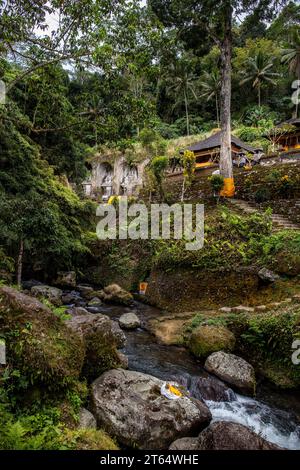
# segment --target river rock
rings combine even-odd
[[[81,307],[74,307],[67,309],[65,313],[69,315],[75,316],[82,315],[88,315],[89,313],[85,308]]]
[[[63,287],[72,288],[76,287],[76,272],[74,271],[61,271],[57,273],[57,279],[55,283],[57,285]]]
[[[248,428],[240,424],[232,422],[219,421],[213,423],[207,428],[201,432],[198,438],[180,439],[172,443],[169,449],[172,450],[182,450],[186,451],[191,450],[281,450],[278,446],[267,441]]]
[[[87,311],[92,314],[98,314],[102,313],[103,309],[102,310],[101,306],[96,306],[94,307],[87,307]]]
[[[235,344],[235,337],[233,333],[227,328],[223,326],[217,325],[202,325],[194,329],[190,337],[189,344],[189,348],[195,356],[200,358],[204,358],[208,357],[211,353],[222,350],[230,352],[234,350]]]
[[[207,371],[214,374],[222,380],[237,388],[237,389],[246,394],[254,395],[255,393],[256,384],[254,368],[247,362],[243,359],[235,355],[226,353],[222,351],[220,351],[210,355],[207,359],[204,366]]]
[[[213,377],[199,377],[192,380],[192,385],[190,389],[192,396],[200,400],[205,400],[217,402],[230,402],[235,400],[236,396],[232,389],[226,386],[224,383]]]
[[[139,327],[140,327],[141,323],[139,319],[135,313],[133,312],[129,312],[122,315],[119,320],[119,324],[122,329],[129,330],[133,330]]]
[[[81,408],[79,414],[79,419],[78,428],[81,429],[96,429],[97,427],[96,419],[95,418],[91,412],[84,408]]]
[[[114,303],[125,305],[132,305],[133,303],[133,298],[132,294],[131,294],[116,284],[112,284],[104,288],[104,301]]]
[[[93,287],[92,287],[88,285],[78,285],[77,288],[83,298],[91,299],[91,298],[96,296],[94,295],[91,297],[90,298],[91,295],[94,291]]]
[[[178,451],[195,451],[199,450],[199,440],[196,436],[196,438],[190,437],[186,437],[177,440],[173,442],[169,448],[169,450]]]
[[[119,442],[127,446],[142,449],[165,449],[177,438],[190,435],[207,426],[211,419],[211,414],[207,406],[197,400],[184,397],[177,400],[169,400],[161,395],[160,389],[164,382],[152,376],[132,371],[126,371],[118,369],[106,372],[92,384],[92,408],[99,426],[110,431],[111,435],[115,436]]]
[[[266,268],[262,268],[258,273],[259,278],[265,282],[273,283],[277,280],[281,277],[272,271]]]
[[[82,300],[80,296],[79,292],[75,291],[70,291],[72,292],[67,292],[63,293],[62,297],[62,301],[64,305],[77,304]]]
[[[66,321],[67,326],[81,336],[85,345],[86,351],[82,374],[90,380],[93,380],[107,370],[117,367],[121,367],[121,363],[118,354],[117,349],[121,343],[120,339],[124,334],[116,325],[109,317],[102,315],[94,315],[88,314],[86,315],[77,315]]]
[[[55,287],[44,285],[38,285],[33,287],[32,286],[31,292],[35,297],[40,298],[44,298],[50,301],[53,305],[57,306],[61,306],[62,304],[62,297],[63,291]]]
[[[95,297],[89,301],[88,304],[89,307],[98,307],[102,305],[102,301],[97,297]]]

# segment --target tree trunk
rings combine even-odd
[[[259,83],[258,85],[258,103],[260,109],[261,107],[261,87]]]
[[[22,279],[23,258],[24,250],[24,243],[22,238],[20,241],[18,258],[17,263],[17,283],[18,287],[21,287]]]
[[[216,92],[216,108],[217,122],[217,126],[220,127],[220,123],[219,108],[218,95]]]
[[[298,118],[299,102],[299,94],[298,92],[296,103],[296,114],[295,118],[297,119]],[[300,69],[298,72],[298,87],[299,89],[300,77]]]
[[[187,136],[191,135],[190,134],[189,116],[188,105],[188,103],[186,91],[184,93],[185,108],[186,112],[186,116],[187,132]]]
[[[183,178],[182,188],[181,201],[182,202],[184,201],[185,187],[185,178]]]
[[[224,36],[220,46],[221,54],[221,89],[220,108],[221,131],[222,133],[221,138],[220,161],[220,173],[225,179],[233,178],[233,168],[231,152],[231,79],[232,67],[231,63],[232,53],[232,6],[229,4],[225,13]]]

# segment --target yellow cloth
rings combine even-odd
[[[220,193],[221,196],[223,197],[227,197],[229,198],[234,197],[235,193],[235,189],[234,180],[233,178],[224,178],[224,186]]]

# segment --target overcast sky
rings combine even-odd
[[[58,16],[57,16],[54,14],[51,15],[47,14],[46,17],[46,22],[48,26],[48,28],[46,32],[48,35],[50,31],[56,30],[58,23]],[[147,1],[148,0],[142,0],[140,1],[141,5],[146,5]],[[37,29],[37,32],[41,34],[41,35],[46,34],[41,30]]]

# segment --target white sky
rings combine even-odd
[[[51,31],[56,30],[58,22],[58,16],[54,14],[47,14],[46,17],[46,24],[48,25],[48,29],[46,31],[47,34],[51,33]],[[147,0],[140,0],[141,5],[144,6],[147,4]],[[45,34],[45,30],[44,32],[41,30],[38,29],[35,31],[41,35]]]

